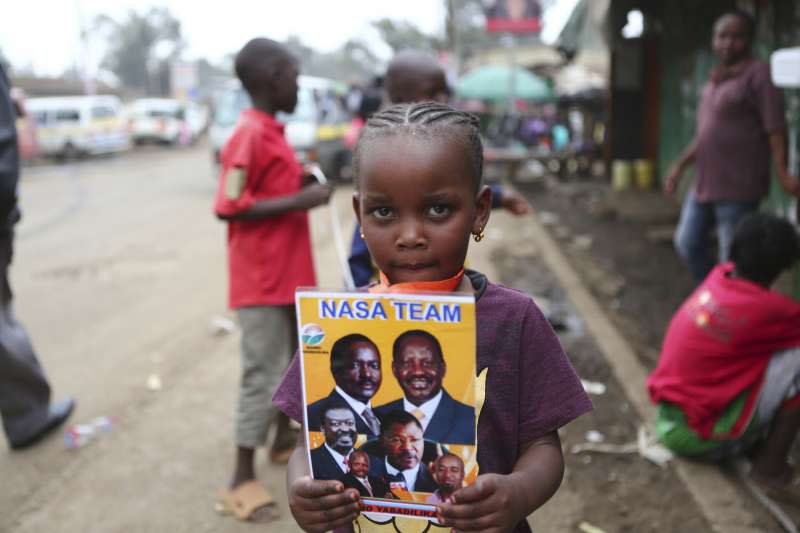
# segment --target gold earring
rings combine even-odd
[[[363,241],[365,239],[365,235],[363,231],[361,231],[360,233],[360,237]]]
[[[474,233],[473,234],[473,240],[477,243],[481,242],[482,241],[484,237],[484,233],[482,227],[478,232]]]

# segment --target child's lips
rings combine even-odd
[[[432,267],[434,265],[431,263],[423,263],[408,263],[397,265],[396,268],[414,271],[427,269]]]

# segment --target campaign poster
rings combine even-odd
[[[379,523],[422,519],[436,524],[436,503],[449,501],[456,490],[475,481],[478,471],[476,450],[476,344],[474,295],[375,294],[360,292],[325,292],[300,290],[296,295],[303,387],[303,400],[309,465],[314,479],[335,479],[359,491],[362,515],[359,519]]]
[[[536,33],[541,30],[541,20],[542,10],[539,0],[483,0],[483,7],[487,22],[486,31],[491,32]]]

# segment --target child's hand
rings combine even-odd
[[[525,215],[533,211],[532,207],[524,197],[516,191],[510,190],[507,188],[503,188],[500,199],[500,206],[517,216]]]
[[[303,530],[310,533],[325,532],[335,528],[349,525],[359,515],[358,492],[354,489],[345,490],[342,483],[338,481],[313,480],[310,476],[302,476],[291,484],[289,496],[289,505],[294,518]]]
[[[459,490],[453,495],[454,503],[447,503],[439,505],[439,518],[445,526],[450,527],[457,531],[505,532],[512,530],[519,520],[523,519],[520,503],[513,484],[508,476],[495,474],[486,474],[478,477],[474,484]]]

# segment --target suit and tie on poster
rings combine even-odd
[[[335,479],[359,491],[364,516],[379,523],[401,517],[436,521],[436,503],[447,500],[456,490],[475,481],[478,473],[476,438],[476,347],[475,304],[473,295],[451,295],[340,293],[300,290],[296,296],[309,462],[314,479]]]

